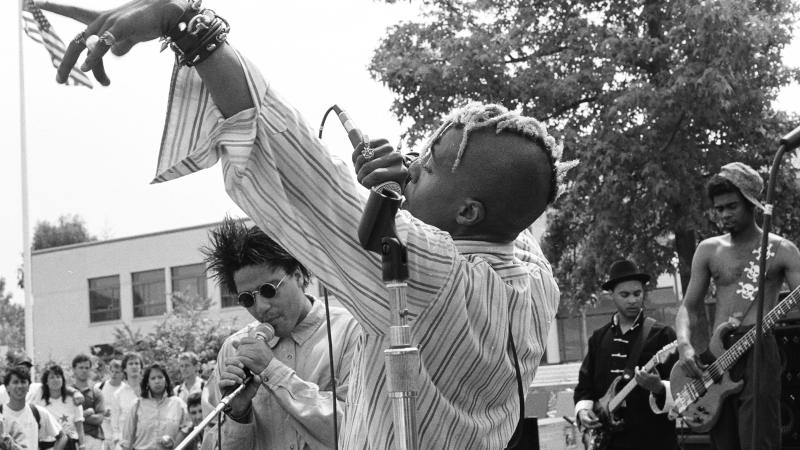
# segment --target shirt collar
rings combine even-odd
[[[636,329],[641,325],[644,320],[644,310],[645,309],[641,308],[632,326],[628,331],[631,331]],[[619,321],[618,314],[620,313],[615,313],[612,318],[612,326],[619,330]]]
[[[314,333],[324,323],[325,315],[325,309],[323,303],[310,296],[307,297],[312,301],[312,306],[304,319],[291,331],[291,337],[297,345],[302,345],[311,338]],[[281,338],[277,336],[268,342],[273,349]]]
[[[484,241],[466,240],[453,240],[454,244],[459,253],[466,256],[473,255],[477,255],[491,265],[492,269],[505,280],[515,278],[528,276],[528,272],[520,260],[515,257],[515,246],[513,242],[505,243],[496,243]]]
[[[465,254],[487,254],[494,255],[501,259],[511,261],[514,255],[514,246],[513,242],[507,243],[495,243],[483,241],[467,240],[454,240],[453,242],[460,253]]]

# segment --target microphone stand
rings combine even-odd
[[[363,248],[380,254],[382,258],[382,278],[389,292],[391,304],[391,325],[389,331],[389,348],[384,350],[387,378],[387,388],[393,411],[396,450],[418,450],[418,444],[416,414],[416,398],[418,394],[418,373],[420,365],[419,349],[411,343],[411,329],[407,322],[408,314],[406,292],[408,275],[407,258],[407,250],[398,239],[394,225],[394,218],[401,202],[401,194],[391,189],[378,187],[371,190],[358,230],[360,243]]]
[[[242,384],[237,387],[234,391],[223,397],[211,413],[210,413],[182,440],[180,444],[172,450],[183,450],[197,438],[217,415],[226,410],[231,400],[241,393],[252,380],[252,375],[248,375]],[[219,429],[218,433],[222,433],[221,424],[218,424]]]
[[[782,138],[771,168],[768,182],[762,227],[762,240],[759,261],[758,289],[756,298],[757,304],[757,315],[755,325],[755,337],[753,353],[753,365],[752,382],[755,390],[759,389],[759,373],[758,366],[761,355],[761,343],[763,331],[762,320],[763,322],[767,251],[769,243],[769,233],[771,226],[774,206],[773,201],[778,173],[784,154],[800,145],[800,126]],[[753,400],[753,416],[751,440],[751,448],[758,448],[758,411],[759,395],[754,395]]]

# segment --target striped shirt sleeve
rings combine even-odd
[[[155,182],[166,181],[212,166],[221,159],[227,192],[254,222],[309,268],[348,309],[368,333],[384,334],[389,327],[389,294],[380,278],[381,270],[379,257],[360,248],[357,236],[366,190],[356,183],[350,163],[330,154],[299,113],[279,96],[247,60],[240,56],[255,107],[224,119],[215,106],[196,71],[189,68],[177,68],[174,73],[167,116]],[[409,245],[409,269],[413,278],[409,283],[409,311],[412,318],[419,315],[452,268],[455,250],[449,237],[400,211],[397,226],[403,228]]]

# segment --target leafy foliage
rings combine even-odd
[[[691,258],[698,239],[718,233],[709,211],[703,185],[726,162],[737,160],[753,165],[766,176],[778,136],[793,128],[797,118],[771,110],[779,88],[800,77],[800,70],[785,67],[780,60],[783,49],[789,43],[798,8],[792,0],[680,0],[665,2],[654,0],[426,0],[420,20],[393,25],[378,47],[370,64],[371,74],[397,94],[392,111],[409,125],[408,136],[412,143],[434,127],[440,115],[470,100],[501,103],[547,122],[565,142],[565,159],[579,159],[582,163],[570,173],[569,191],[551,213],[545,248],[566,296],[580,303],[589,301],[610,262],[621,257],[631,257],[652,274],[675,270],[674,257],[677,252],[683,283],[687,283]],[[800,200],[794,174],[786,167],[782,174],[774,230],[796,241],[800,236],[800,218],[790,208]]]
[[[89,233],[84,221],[78,214],[73,215],[61,215],[58,219],[57,223],[52,224],[48,221],[41,221],[37,222],[34,232],[32,249],[37,250],[79,243],[95,241],[97,238]]]
[[[0,277],[0,345],[8,346],[10,350],[15,350],[24,349],[25,328],[24,315],[24,307],[11,302],[12,294],[5,292],[5,279]]]
[[[141,354],[146,363],[155,362],[165,363],[173,380],[178,380],[177,358],[182,352],[191,351],[197,354],[201,359],[215,359],[225,339],[236,331],[235,323],[224,323],[220,320],[213,320],[208,317],[207,311],[211,300],[177,294],[173,294],[173,311],[165,315],[163,319],[152,332],[146,334],[125,324],[114,331],[115,339],[113,346],[121,352],[135,351]]]

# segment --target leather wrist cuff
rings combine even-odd
[[[230,28],[228,22],[209,9],[201,9],[201,0],[192,0],[179,19],[162,38],[162,51],[169,46],[176,53],[176,60],[179,65],[193,66],[203,61],[221,45],[227,39],[227,35]]]

